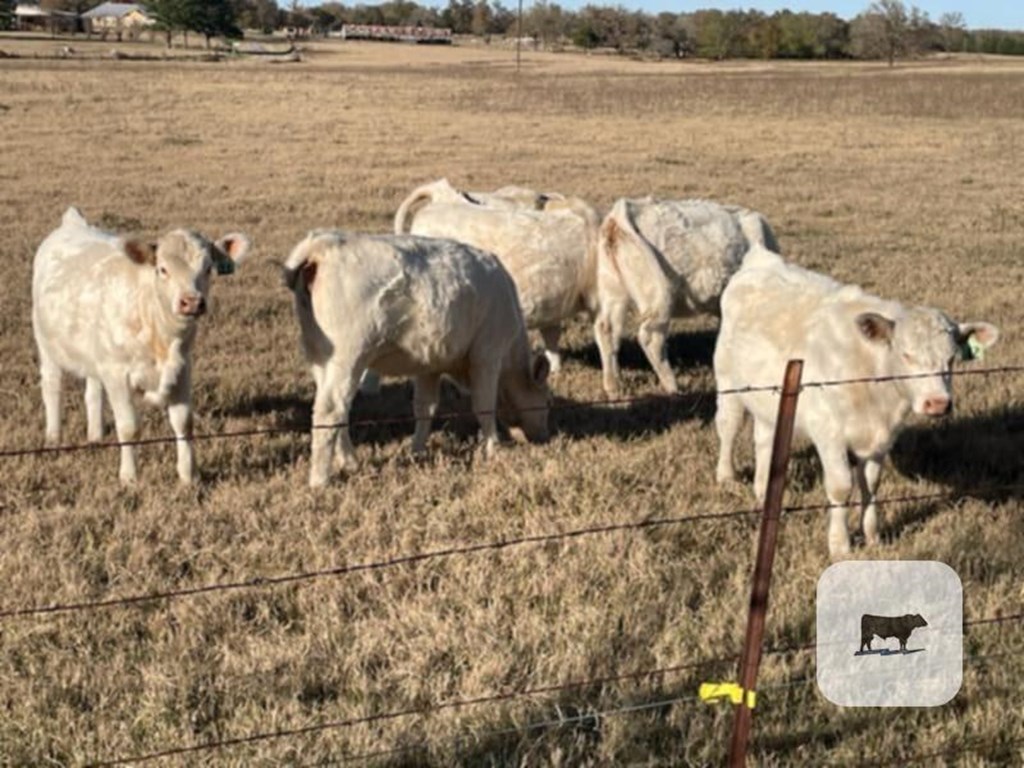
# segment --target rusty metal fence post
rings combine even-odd
[[[803,366],[803,360],[792,360],[787,363],[780,401],[771,457],[770,472],[761,523],[753,580],[744,650],[740,660],[739,677],[741,700],[735,707],[734,724],[728,762],[732,768],[744,768],[752,721],[752,712],[755,701],[756,683],[761,656],[770,583],[787,469],[789,458]]]

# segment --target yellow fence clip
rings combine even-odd
[[[736,683],[702,683],[699,688],[699,696],[701,700],[709,702],[723,698],[727,698],[734,704],[741,704],[744,700],[744,689]],[[754,709],[756,702],[756,692],[748,689],[745,693],[746,705],[749,709]]]

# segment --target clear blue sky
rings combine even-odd
[[[872,0],[789,0],[758,0],[721,2],[696,0],[553,0],[566,8],[577,9],[587,4],[620,6],[651,12],[670,11],[678,13],[704,8],[735,9],[757,9],[768,13],[786,8],[793,11],[831,12],[847,20],[851,19],[869,6]],[[903,0],[908,8],[913,5],[928,13],[933,22],[946,12],[961,12],[969,28],[997,28],[1011,30],[1024,30],[1024,0]],[[347,5],[363,4],[370,5],[378,4],[378,0],[340,0]],[[447,0],[418,0],[421,4],[439,7],[447,6]],[[515,8],[518,0],[500,0],[504,6]],[[306,0],[302,4],[308,6],[318,5],[317,0]],[[524,9],[529,8],[533,0],[523,0]],[[282,7],[288,3],[279,2]]]

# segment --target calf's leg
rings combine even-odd
[[[824,481],[827,498],[832,507],[829,511],[829,526],[828,539],[830,556],[834,559],[842,557],[850,552],[850,542],[847,521],[847,508],[852,490],[852,478],[845,445],[837,440],[825,442],[814,441],[824,470]]]
[[[719,455],[716,470],[716,479],[718,483],[732,481],[735,477],[734,462],[734,446],[736,437],[742,427],[745,414],[745,409],[741,400],[737,395],[720,395],[716,399],[715,425],[719,440]],[[719,389],[729,386],[720,384]]]
[[[646,318],[641,322],[638,332],[638,339],[649,361],[656,373],[664,391],[670,394],[678,393],[678,386],[674,372],[668,362],[665,347],[668,328],[668,318],[658,317],[654,318]]]
[[[340,365],[332,360],[313,375],[318,384],[314,402],[312,418],[310,486],[315,488],[324,486],[328,479],[334,447],[337,442],[338,453],[335,464],[340,469],[354,469],[356,465],[355,457],[349,434],[348,420],[351,406],[362,370],[354,365]]]
[[[190,369],[186,367],[181,371],[170,392],[167,410],[169,421],[176,438],[177,472],[181,484],[190,484],[195,480],[194,451],[192,442],[193,424],[190,384]]]
[[[496,363],[476,363],[472,368],[470,373],[471,397],[472,409],[480,424],[484,456],[489,457],[493,456],[498,446],[498,437],[496,412],[499,377],[499,368]]]
[[[44,350],[40,347],[40,379],[45,418],[45,440],[48,445],[56,445],[60,443],[61,435],[62,409],[62,371]]]
[[[603,386],[606,395],[610,400],[620,396],[620,375],[618,356],[627,306],[624,300],[617,298],[603,301],[594,323],[594,333],[601,359]]]
[[[85,400],[87,423],[87,437],[89,442],[98,442],[102,440],[103,434],[103,401],[104,397],[102,383],[98,378],[86,377]]]
[[[425,374],[416,377],[414,383],[414,394],[413,405],[415,421],[415,427],[412,445],[412,451],[415,456],[425,454],[427,441],[431,428],[432,420],[436,412],[440,396],[440,376],[435,374]]]
[[[754,486],[755,496],[759,505],[764,505],[770,475],[771,457],[775,424],[755,418],[754,423],[754,442],[755,464]]]
[[[127,379],[123,372],[118,371],[103,376],[102,381],[110,403],[114,418],[117,439],[121,444],[119,478],[123,484],[133,484],[137,478],[135,447],[129,443],[137,438],[137,417]]]
[[[862,523],[867,545],[877,545],[879,541],[877,509],[875,502],[876,493],[880,479],[882,466],[882,459],[868,458],[857,461],[856,474],[861,497]]]

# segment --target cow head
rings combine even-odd
[[[886,349],[890,364],[886,366],[893,375],[913,377],[899,380],[898,385],[908,394],[914,413],[932,416],[947,415],[952,410],[951,371],[953,363],[958,360],[977,358],[998,339],[999,331],[994,325],[981,322],[958,324],[936,309],[915,307],[898,314],[896,320],[874,312],[863,313],[857,317],[858,331],[871,343]]]
[[[500,420],[508,426],[521,428],[530,442],[546,442],[549,437],[548,419],[550,394],[547,384],[547,379],[550,372],[550,364],[544,353],[532,353],[528,372],[504,372],[499,387],[498,410]]]
[[[224,275],[233,273],[236,267],[249,254],[250,242],[246,236],[238,233],[229,234],[212,243],[200,234],[189,230],[174,230],[155,243],[145,243],[135,240],[127,240],[124,245],[128,257],[139,265],[153,270],[155,288],[166,311],[175,318],[186,321],[195,319],[206,312],[210,277],[213,272]]]
[[[928,624],[924,618],[920,614],[916,614],[909,617],[911,620],[911,626],[915,628],[928,626]]]

